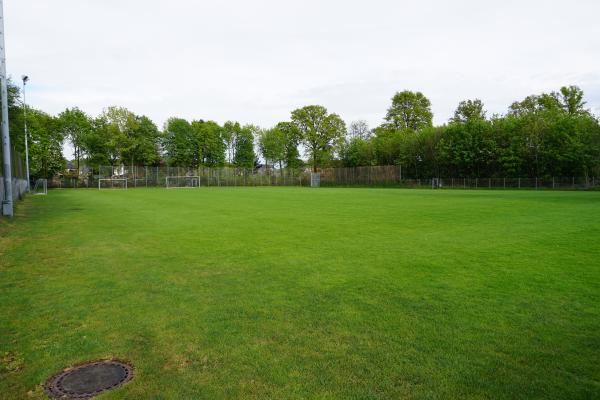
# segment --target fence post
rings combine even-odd
[[[575,180],[573,176],[572,178],[572,187],[574,190],[575,186]]]
[[[518,181],[518,187],[520,190],[521,186],[521,179],[519,176]]]
[[[475,187],[477,190],[478,186],[478,178],[476,178],[475,181]]]
[[[488,188],[492,189],[491,188],[491,178],[488,178]]]
[[[506,179],[504,176],[503,181],[503,188],[506,189]]]
[[[555,189],[555,179],[553,176],[552,181],[552,188]]]
[[[535,188],[537,191],[538,187],[538,179],[536,176],[535,181]]]

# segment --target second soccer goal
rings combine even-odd
[[[166,189],[181,188],[196,188],[200,187],[200,176],[166,176]]]

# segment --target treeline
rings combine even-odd
[[[586,109],[582,91],[576,87],[562,87],[558,92],[531,96],[512,104],[505,116],[493,115],[488,119],[481,100],[470,100],[461,102],[448,124],[433,127],[429,100],[420,93],[402,92],[394,96],[392,105],[387,113],[384,124],[371,132],[364,130],[344,143],[340,152],[340,161],[346,166],[401,164],[407,177],[540,177],[563,176],[597,176],[600,171],[600,126],[597,118]]]
[[[289,119],[267,129],[231,121],[221,124],[208,120],[169,119],[161,131],[148,117],[138,115],[122,107],[110,107],[94,118],[77,108],[69,108],[55,117],[29,107],[28,114],[31,177],[51,177],[64,170],[66,160],[62,156],[63,141],[68,141],[74,149],[74,163],[77,169],[83,164],[95,171],[104,165],[164,165],[195,168],[201,166],[213,167],[232,166],[243,168],[257,168],[262,165],[274,169],[310,167],[314,168],[343,166],[401,165],[406,178],[441,177],[535,177],[558,176],[597,176],[600,171],[600,125],[598,119],[586,108],[583,93],[578,87],[570,86],[556,92],[533,95],[512,104],[506,114],[488,117],[481,100],[461,101],[449,123],[434,127],[430,101],[420,92],[403,91],[395,94],[382,124],[372,130],[365,121],[356,121],[347,125],[338,115],[317,104],[292,111]],[[9,88],[9,110],[12,141],[17,150],[24,151],[23,111],[18,88],[11,84]]]

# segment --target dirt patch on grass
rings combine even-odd
[[[18,355],[14,353],[10,352],[5,352],[0,359],[0,375],[8,374],[18,372],[22,370],[24,365],[24,359]]]

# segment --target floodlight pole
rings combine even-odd
[[[0,0],[0,85],[1,107],[1,113],[2,121],[1,125],[3,164],[4,190],[5,199],[2,200],[2,213],[9,217],[13,217],[12,179],[11,162],[10,142],[8,116],[8,103],[7,99],[8,93],[7,87],[6,66],[5,46],[4,31],[3,0]]]
[[[27,189],[28,193],[30,190],[30,174],[29,169],[28,146],[28,139],[27,116],[26,93],[26,84],[30,78],[27,76],[22,76],[23,84],[23,101],[24,123],[25,146],[26,164],[26,169]]]

